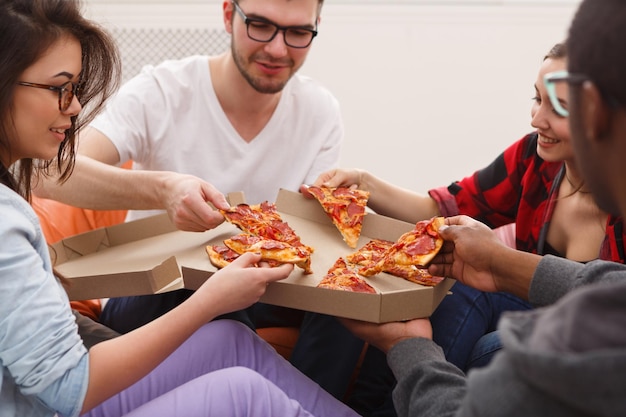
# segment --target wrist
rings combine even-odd
[[[542,256],[518,250],[504,246],[502,246],[503,250],[493,254],[495,260],[493,266],[494,283],[497,291],[503,291],[517,296],[527,301],[531,281],[535,270]]]

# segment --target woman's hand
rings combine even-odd
[[[332,169],[321,174],[312,185],[316,186],[337,187],[345,187],[353,189],[360,188],[362,181],[363,171],[356,169]],[[313,198],[308,191],[308,185],[302,185],[300,188],[301,193],[306,197]]]
[[[201,296],[205,296],[212,304],[218,315],[246,308],[258,301],[265,292],[269,283],[287,278],[294,268],[293,264],[286,264],[276,267],[270,267],[263,263],[259,266],[261,259],[260,254],[244,253],[226,267],[212,275],[201,287],[197,292]]]

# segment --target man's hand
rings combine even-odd
[[[356,336],[376,347],[386,353],[396,344],[403,340],[418,337],[427,338],[432,340],[432,327],[428,319],[416,319],[404,322],[392,322],[380,324],[347,319],[339,319],[341,323],[351,331]]]
[[[467,216],[458,216],[445,219],[446,225],[439,229],[440,236],[446,241],[438,255],[432,261],[428,271],[433,275],[451,277],[469,286],[486,292],[506,291],[524,299],[528,299],[528,291],[533,274],[541,257],[536,255],[510,248],[503,243],[492,230],[485,225]]]
[[[493,231],[485,225],[467,216],[458,216],[445,219],[445,225],[439,229],[439,234],[445,241],[441,250],[431,263],[428,271],[433,275],[450,277],[480,290],[491,292],[498,291],[492,272],[494,261],[493,257],[498,255],[498,250],[506,248]]]
[[[222,214],[214,208],[228,210],[229,206],[223,194],[210,184],[194,176],[172,173],[165,183],[164,196],[165,207],[171,220],[180,230],[201,232],[217,227],[225,220]]]

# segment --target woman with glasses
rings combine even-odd
[[[81,16],[78,2],[70,0],[6,0],[0,8],[0,37],[3,43],[0,67],[0,199],[2,214],[0,229],[0,417],[57,416],[265,416],[269,415],[292,416],[351,416],[355,414],[301,374],[244,325],[226,320],[207,323],[217,315],[246,307],[256,301],[264,292],[268,283],[287,277],[294,266],[267,268],[253,266],[260,261],[259,255],[249,254],[216,274],[190,298],[173,311],[135,331],[95,345],[88,352],[81,339],[62,284],[53,274],[48,248],[35,213],[28,203],[32,183],[53,172],[64,180],[70,175],[74,161],[76,134],[103,104],[117,84],[111,76],[119,72],[117,52],[109,36],[97,26]]]
[[[576,165],[567,117],[567,84],[557,82],[566,68],[565,44],[557,44],[547,54],[540,68],[534,87],[531,110],[531,123],[535,130],[510,146],[493,163],[470,176],[449,186],[430,190],[426,196],[392,185],[363,170],[334,170],[322,174],[314,184],[333,186],[356,186],[371,193],[368,206],[378,213],[412,222],[435,216],[468,215],[494,228],[515,222],[516,249],[543,255],[551,254],[582,262],[599,258],[624,263],[623,228],[621,219],[608,215],[597,206],[585,184]],[[503,311],[532,309],[527,300],[505,292],[483,292],[457,282],[430,318],[433,329],[433,340],[442,347],[447,359],[463,370],[486,364],[501,345],[494,331]],[[384,401],[384,396],[376,394],[385,391],[368,377],[357,382],[351,403],[357,411],[371,410]],[[376,374],[387,367],[384,354],[371,348],[363,364],[362,375]],[[544,85],[544,78],[554,81]],[[387,382],[392,383],[394,378],[387,378]],[[553,106],[550,95],[556,99]]]

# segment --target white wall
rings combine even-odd
[[[341,163],[345,167],[365,168],[394,183],[420,191],[458,179],[487,164],[509,144],[531,130],[529,113],[536,75],[543,56],[553,44],[564,39],[569,22],[579,2],[575,0],[532,1],[460,0],[454,1],[386,0],[326,0],[318,36],[302,72],[320,80],[340,99],[346,130],[346,140]],[[221,1],[195,0],[178,1],[172,0],[88,0],[88,11],[92,17],[108,25],[123,27],[221,27]]]

